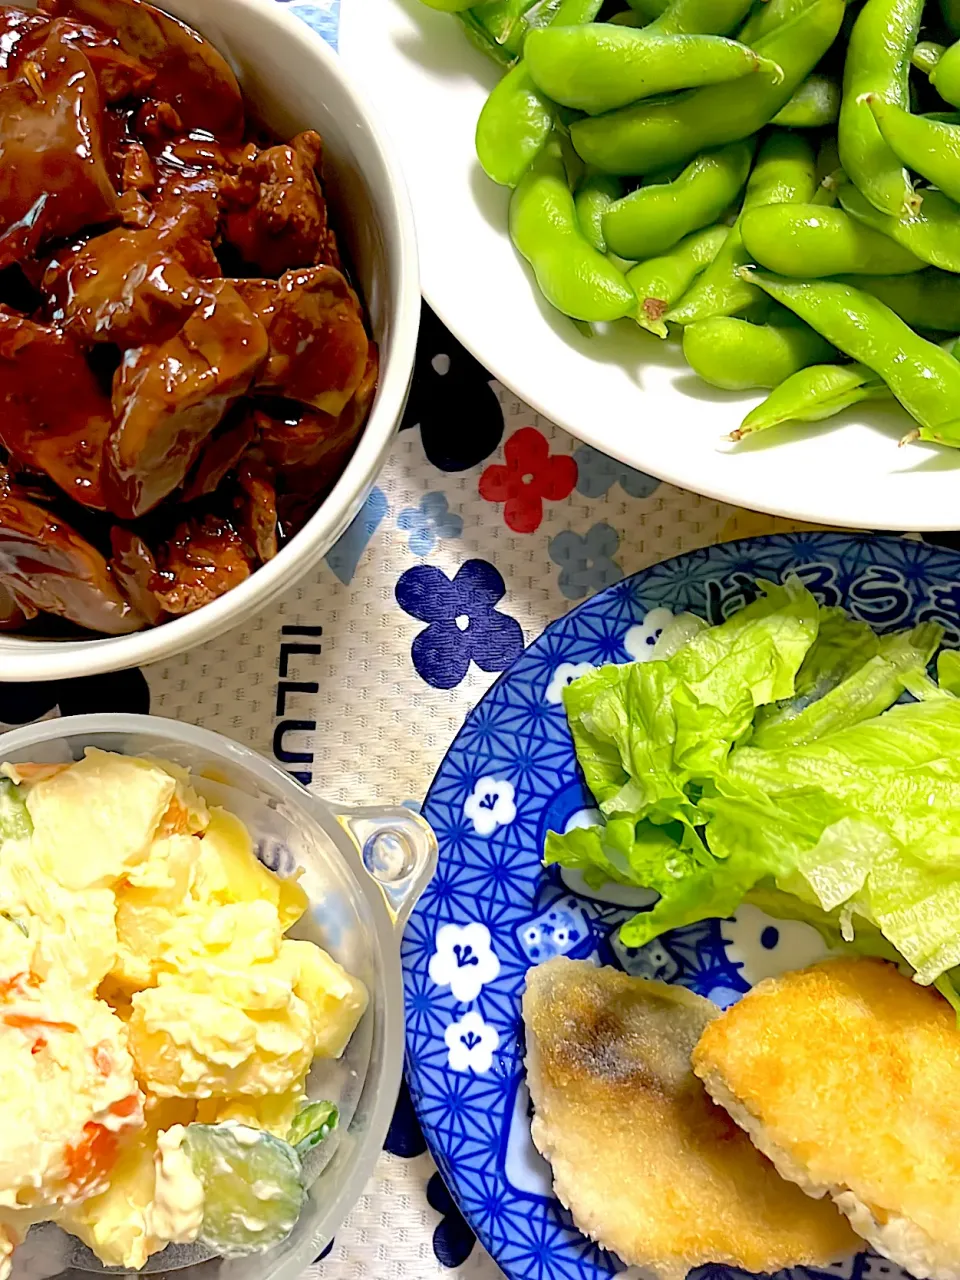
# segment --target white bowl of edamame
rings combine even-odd
[[[537,153],[541,185],[557,181],[562,167],[578,193],[571,148],[596,168],[617,169],[617,148],[625,146],[619,215],[604,222],[642,265],[614,264],[642,292],[656,273],[665,227],[679,229],[690,280],[719,252],[744,269],[755,264],[777,278],[746,280],[755,307],[706,315],[707,324],[673,324],[691,297],[671,298],[646,329],[622,309],[618,277],[606,281],[602,306],[576,323],[546,300],[537,282],[550,293],[549,264],[537,259],[538,209],[527,170],[515,191],[491,181],[477,159],[477,119],[505,70],[466,38],[464,21],[414,0],[345,0],[341,10],[341,54],[382,111],[406,171],[418,227],[424,295],[442,320],[497,379],[534,409],[593,446],[661,479],[740,506],[813,522],[876,529],[955,529],[960,478],[960,384],[945,340],[959,331],[960,284],[960,189],[948,200],[954,144],[960,173],[960,115],[951,113],[949,60],[936,72],[940,51],[922,42],[953,40],[937,0],[896,5],[877,0],[846,8],[832,0],[767,0],[761,11],[792,24],[781,32],[747,0],[728,35],[784,69],[793,111],[836,112],[847,65],[839,128],[842,164],[828,165],[838,125],[798,129],[795,118],[751,124],[748,107],[767,68],[745,76],[732,50],[724,52],[730,84],[710,84],[695,38],[677,77],[677,46],[649,80],[658,96],[678,89],[682,97],[616,107],[619,81],[575,87],[584,107],[622,115],[622,129],[606,129],[607,116],[562,110],[550,143]],[[716,225],[733,226],[743,206],[741,137],[753,137],[746,191],[764,186],[763,166],[805,146],[814,163],[813,185],[792,195],[790,213],[756,211],[737,255]],[[707,216],[669,203],[673,193],[714,184],[706,203],[721,200],[731,177],[738,194]],[[937,171],[917,171],[915,130],[946,129]],[[551,33],[559,63],[539,34],[527,58],[539,77],[557,73],[568,37]],[[662,114],[664,101],[682,101],[683,127],[699,130],[701,147],[675,142],[677,125]],[[779,419],[799,402],[807,417],[732,440],[731,434]],[[554,280],[553,301],[576,313],[579,300]],[[794,264],[791,289],[780,288],[793,249],[815,272]],[[635,123],[649,119],[660,132],[638,139]],[[487,117],[485,168],[498,122]],[[798,371],[763,409],[770,387]],[[618,5],[609,0],[595,17],[607,22]],[[705,30],[666,24],[665,36]],[[757,346],[750,322],[765,327],[761,351]],[[760,294],[777,302],[773,311],[756,308]],[[739,131],[725,122],[728,109],[743,119]],[[629,0],[656,12],[663,0]],[[626,202],[642,173],[642,198]],[[803,83],[806,105],[792,95]],[[664,173],[650,172],[662,156]]]

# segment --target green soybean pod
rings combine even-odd
[[[845,0],[809,0],[797,17],[755,44],[755,51],[783,69],[782,80],[762,70],[735,83],[709,86],[659,102],[644,102],[598,117],[588,117],[572,123],[570,130],[575,147],[586,162],[603,171],[631,175],[644,174],[728,142],[754,134],[778,112],[832,44],[843,18]]]
[[[603,234],[609,248],[622,257],[638,261],[663,253],[688,233],[715,222],[734,200],[746,181],[754,151],[754,139],[747,139],[703,155],[691,162],[675,181],[640,188],[612,205],[603,216]]]
[[[525,59],[521,58],[496,85],[482,108],[476,125],[475,145],[478,158],[485,174],[500,185],[515,187],[552,132],[556,113],[555,105],[538,88],[529,73]],[[562,0],[552,21],[560,26],[575,25],[591,21],[599,10],[602,0]]]
[[[788,422],[818,422],[833,416],[845,409],[864,400],[887,398],[890,393],[885,383],[867,367],[855,362],[843,365],[829,364],[811,365],[792,374],[772,390],[765,400],[746,415],[741,424],[730,436],[730,440],[739,440],[754,433]]]
[[[838,140],[841,163],[849,178],[877,208],[896,217],[918,205],[908,173],[880,133],[865,97],[872,94],[904,107],[909,105],[909,62],[921,20],[924,0],[867,0],[853,25],[844,66],[843,95],[838,124]]]
[[[611,175],[599,174],[588,174],[578,187],[575,196],[575,206],[580,229],[588,241],[599,253],[607,254],[607,247],[602,228],[602,219],[605,212],[622,194],[620,180]]]
[[[823,128],[835,122],[839,114],[841,95],[839,85],[827,75],[815,73],[807,77],[796,90],[790,99],[772,119],[774,125],[793,128]]]
[[[841,281],[852,285],[876,297],[913,328],[955,333],[960,332],[960,275],[928,267],[924,271],[902,276],[876,276],[838,277]]]
[[[832,347],[807,325],[754,324],[736,317],[713,317],[685,327],[683,334],[683,354],[689,365],[705,381],[723,390],[741,390],[776,386],[800,368],[829,360],[835,354]]]
[[[757,290],[740,277],[737,269],[750,260],[743,243],[741,231],[743,219],[749,210],[769,204],[794,201],[807,202],[812,199],[816,188],[814,154],[809,141],[801,135],[783,130],[774,130],[764,139],[746,186],[742,210],[729,236],[714,260],[692,287],[666,315],[666,321],[684,325],[716,315],[740,314],[760,296]]]
[[[543,296],[561,312],[575,319],[590,322],[613,320],[636,312],[636,299],[622,272],[592,246],[580,230],[573,197],[568,186],[559,143],[554,139],[549,142],[516,187],[510,200],[509,223],[510,234],[517,251],[530,263]]]
[[[751,257],[761,265],[778,274],[806,278],[816,278],[841,274],[902,274],[922,271],[923,261],[881,232],[859,222],[841,209],[811,204],[779,204],[752,210],[745,214],[742,223],[743,242]]]
[[[882,213],[869,203],[852,183],[843,182],[838,189],[839,200],[842,208],[858,220],[882,232],[913,253],[924,262],[947,271],[960,272],[960,209],[940,191],[926,190],[919,211],[907,217],[897,219]]]
[[[929,72],[930,82],[944,100],[960,108],[960,41],[946,49]]]
[[[630,7],[640,18],[645,23],[651,22],[660,16],[666,8],[670,0],[628,0]]]
[[[960,127],[934,121],[914,115],[900,107],[870,95],[867,100],[884,140],[901,162],[925,178],[954,201],[960,200]]]
[[[824,339],[880,376],[903,406],[920,425],[919,438],[960,446],[960,363],[937,345],[920,337],[880,300],[847,284],[836,281],[797,281],[743,268],[756,285],[819,332]]]
[[[738,34],[738,39],[752,47],[760,40],[769,35],[776,29],[793,20],[801,13],[806,4],[806,0],[757,0]]]
[[[661,15],[653,21],[647,29],[652,34],[667,35],[691,34],[695,33],[725,35],[737,28],[748,11],[753,0],[671,0]]]
[[[576,27],[553,27],[529,33],[524,48],[524,59],[532,79],[542,93],[555,102],[593,114],[609,111],[650,96],[733,80],[753,73],[762,67],[772,70],[754,51],[737,42],[713,35],[652,36],[648,29],[637,31],[600,22]]]
[[[728,226],[717,225],[690,233],[666,254],[638,264],[627,273],[627,279],[638,300],[637,321],[642,327],[662,338],[667,338],[667,329],[663,317],[671,305],[680,298],[694,280],[713,260],[732,230]]]

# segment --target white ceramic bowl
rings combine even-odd
[[[586,337],[540,297],[528,268],[514,251],[507,232],[508,191],[487,179],[476,160],[474,138],[477,116],[499,73],[496,65],[468,43],[456,19],[414,0],[342,0],[339,45],[341,56],[383,113],[409,183],[420,244],[423,294],[441,319],[488,370],[531,407],[591,445],[663,480],[740,506],[826,524],[893,530],[956,529],[960,450],[919,443],[898,448],[898,441],[914,424],[894,404],[859,405],[834,419],[798,428],[775,428],[735,447],[724,439],[764,393],[728,393],[708,387],[689,370],[677,343],[664,343],[626,319]]]
[[[405,183],[364,94],[323,39],[273,0],[162,0],[162,7],[200,31],[228,58],[238,75],[247,102],[273,131],[285,139],[308,127],[323,136],[326,190],[340,236],[347,246],[380,351],[380,379],[372,412],[348,465],[322,506],[276,557],[227,594],[199,610],[141,633],[98,639],[46,640],[0,634],[0,680],[24,681],[90,675],[165,659],[213,638],[257,613],[322,557],[359,511],[385,458],[405,404],[414,364],[420,307],[416,238]]]
[[[317,1150],[326,1161],[308,1192],[307,1201],[290,1238],[267,1252],[234,1259],[212,1258],[197,1246],[173,1245],[150,1258],[143,1273],[104,1268],[81,1242],[48,1224],[34,1229],[14,1255],[12,1280],[78,1279],[82,1275],[178,1275],[178,1280],[296,1280],[328,1242],[363,1189],[380,1154],[398,1093],[404,1048],[404,1023],[399,941],[406,918],[435,870],[437,839],[424,819],[402,806],[336,810],[290,779],[284,772],[248,748],[207,730],[157,717],[109,714],[61,718],[30,725],[0,736],[0,762],[65,761],[80,758],[88,745],[129,754],[153,754],[191,769],[193,784],[209,802],[223,805],[246,822],[262,860],[285,876],[299,865],[311,908],[290,932],[324,947],[367,985],[371,1002],[341,1059],[315,1062],[307,1081],[307,1097],[336,1100],[342,1115],[334,1140]]]

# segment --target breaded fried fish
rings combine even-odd
[[[720,1012],[710,1002],[682,988],[630,977],[613,969],[558,957],[529,971],[523,1000],[529,1087],[536,1111],[531,1130],[535,1145],[552,1164],[555,1193],[570,1210],[579,1229],[630,1263],[653,1267],[662,1277],[677,1280],[692,1267],[713,1261],[765,1272],[799,1264],[825,1264],[854,1251],[857,1241],[829,1202],[814,1202],[781,1178],[721,1108],[712,1103],[690,1069],[690,1054],[706,1026]]]
[[[960,1036],[951,1007],[933,990],[918,985],[881,960],[837,959],[760,983],[743,1000],[707,1026],[693,1056],[694,1069],[712,1096],[730,1112],[781,1172],[813,1196],[829,1194],[855,1227],[876,1249],[918,1277],[957,1280],[960,1275]]]

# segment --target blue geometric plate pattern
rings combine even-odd
[[[757,578],[779,581],[794,572],[824,604],[840,605],[881,632],[931,618],[945,626],[947,646],[960,646],[960,555],[916,541],[851,534],[799,533],[740,541],[686,554],[625,579],[553,623],[501,677],[467,718],[430,788],[424,810],[440,841],[440,865],[406,929],[402,952],[406,995],[407,1071],[411,1094],[430,1147],[464,1215],[510,1280],[597,1280],[624,1272],[623,1263],[582,1236],[552,1193],[549,1172],[529,1137],[529,1101],[524,1082],[520,999],[528,967],[559,954],[615,964],[632,973],[683,983],[725,1007],[763,976],[811,962],[824,953],[818,934],[802,924],[771,921],[749,906],[727,921],[714,920],[670,933],[641,950],[625,950],[615,938],[620,923],[651,898],[642,891],[608,887],[601,902],[568,872],[545,871],[540,861],[546,832],[593,820],[592,799],[580,780],[562,706],[561,687],[589,666],[644,658],[670,615],[687,609],[717,623],[753,598]],[[899,1269],[865,1252],[816,1275],[899,1280]],[[705,1280],[733,1280],[730,1267],[705,1267],[698,1274]]]

